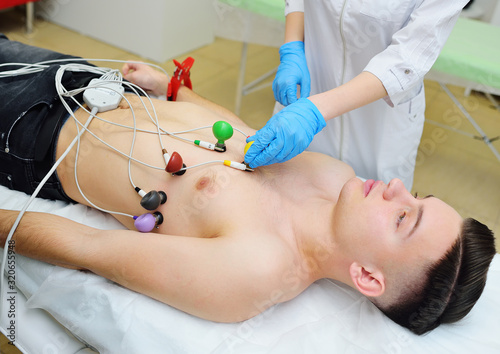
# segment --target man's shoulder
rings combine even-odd
[[[248,279],[256,288],[261,298],[272,299],[274,303],[286,301],[294,297],[304,290],[311,283],[309,274],[301,273],[302,264],[300,254],[292,244],[281,237],[277,235],[271,234],[266,235],[261,233],[256,239],[258,246],[254,249],[250,248],[249,257],[252,265],[251,270],[247,272]]]

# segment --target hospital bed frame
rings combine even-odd
[[[218,5],[218,21],[216,26],[215,35],[219,37],[242,42],[242,47],[238,78],[236,86],[235,115],[239,115],[241,110],[242,98],[246,95],[272,85],[270,81],[265,81],[274,76],[278,68],[272,69],[249,83],[245,83],[245,77],[248,54],[248,47],[250,43],[280,48],[284,41],[284,27],[285,19],[284,15],[285,5],[285,1],[281,0],[243,0],[239,1],[229,0],[219,0]]]
[[[500,106],[492,95],[500,95],[500,67],[498,59],[500,55],[498,43],[500,36],[500,27],[479,21],[465,18],[459,18],[447,42],[430,72],[426,75],[426,79],[437,81],[444,91],[474,128],[479,135],[469,133],[459,129],[426,118],[427,122],[455,132],[484,142],[500,162],[500,154],[493,144],[494,141],[499,140],[499,135],[490,138],[473,117],[448,88],[448,84],[464,87],[466,97],[472,90],[483,92],[495,108],[500,111]]]

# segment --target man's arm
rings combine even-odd
[[[159,71],[144,63],[131,62],[124,64],[122,70],[124,78],[139,86],[148,92],[158,97],[165,97],[166,95],[169,81],[169,77],[162,72]],[[234,113],[229,110],[202,97],[183,85],[181,85],[177,93],[177,101],[188,102],[204,107],[216,113],[230,122],[247,125],[241,120]]]
[[[14,236],[16,253],[54,264],[75,269],[86,269],[118,283],[130,289],[149,296],[198,317],[221,322],[234,322],[247,319],[259,313],[274,303],[283,301],[287,295],[285,291],[280,291],[277,280],[285,270],[276,273],[276,257],[271,250],[276,248],[271,245],[264,250],[250,238],[232,237],[202,238],[164,235],[126,230],[98,230],[55,215],[31,212],[24,216]],[[0,210],[0,235],[3,243],[18,213],[14,211]],[[284,296],[277,296],[275,290]]]
[[[122,230],[117,232],[103,231],[94,235],[87,245],[86,257],[82,261],[82,265],[93,272],[118,283],[128,288],[144,294],[186,312],[202,318],[219,322],[237,322],[253,317],[272,304],[267,300],[272,296],[267,289],[268,284],[275,283],[266,279],[273,277],[272,273],[274,258],[266,251],[256,250],[253,242],[247,245],[237,242],[232,237],[202,238],[139,233],[127,230]]]
[[[177,101],[181,102],[181,101],[193,103],[200,106],[204,107],[216,113],[229,122],[234,123],[248,125],[239,118],[239,117],[229,110],[224,107],[217,104],[206,99],[184,86],[181,86],[178,91],[177,96]]]
[[[14,250],[16,253],[57,265],[74,269],[83,269],[72,261],[78,258],[78,254],[83,242],[83,235],[92,233],[94,229],[61,217],[49,214],[34,212],[29,212],[24,215],[11,240],[14,241]],[[5,247],[5,243],[12,226],[19,215],[19,211],[4,210],[0,209],[0,238],[1,248]],[[68,233],[63,237],[58,237],[62,233]],[[52,226],[46,227],[47,223]]]

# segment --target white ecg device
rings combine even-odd
[[[98,112],[103,112],[117,108],[122,98],[124,92],[124,88],[120,82],[105,81],[100,79],[92,79],[84,92],[83,98],[86,104],[91,108],[96,107],[98,108]]]

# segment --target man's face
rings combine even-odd
[[[353,260],[367,266],[375,266],[384,271],[396,267],[405,265],[412,268],[432,263],[440,259],[456,240],[461,230],[463,219],[453,208],[435,197],[416,198],[407,191],[400,180],[394,179],[387,185],[382,182],[370,180],[364,182],[354,177],[346,183],[341,192],[334,216],[334,221],[336,229],[336,240],[343,251],[347,252]]]

